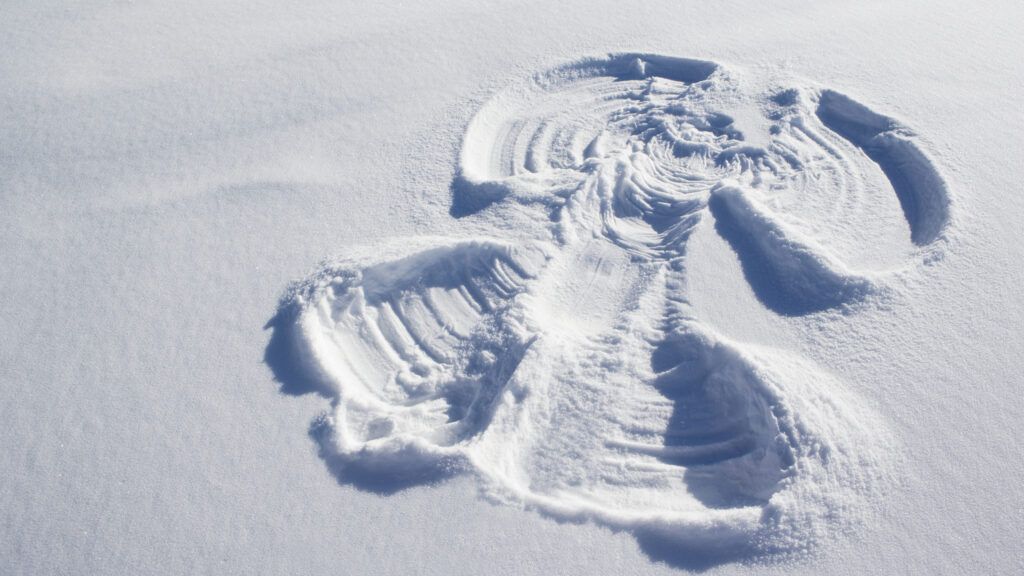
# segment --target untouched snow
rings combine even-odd
[[[186,7],[138,2],[6,7],[0,23],[0,297],[0,377],[7,399],[0,408],[0,573],[210,573],[639,574],[705,570],[717,573],[1018,573],[1024,570],[1020,376],[1022,341],[1022,131],[1019,2],[967,8],[938,4],[609,3],[395,5],[205,2]]]

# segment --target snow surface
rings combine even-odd
[[[136,2],[5,6],[0,24],[0,297],[0,376],[9,400],[0,407],[0,573],[413,573],[440,574],[618,573],[1018,573],[1024,570],[1024,454],[1019,445],[1023,248],[1021,61],[1019,2],[965,8],[948,3],[643,3],[392,5],[204,2],[186,6]],[[699,433],[728,421],[724,435],[694,440]]]

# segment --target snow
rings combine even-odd
[[[9,400],[0,407],[0,573],[1016,573],[1024,569],[1020,393],[1022,112],[1017,104],[1023,73],[1016,27],[1019,3],[597,3],[378,6],[339,3],[199,2],[187,7],[155,3],[33,4],[5,7],[0,42],[0,379]],[[817,192],[794,184],[773,193],[742,174],[710,193],[710,209],[670,239],[685,247],[686,319],[666,335],[654,269],[646,280],[623,252],[646,251],[652,237],[622,213],[607,221],[615,233],[594,244],[593,206],[574,201],[569,186],[573,166],[623,152],[617,136],[545,140],[467,157],[467,142],[501,141],[500,125],[529,113],[555,112],[559,122],[593,108],[569,105],[559,92],[536,106],[524,85],[588,57],[599,64],[606,53],[661,55],[623,61],[627,82],[664,72],[675,57],[711,62],[728,73],[743,104],[729,114],[751,148],[732,148],[748,159],[773,140],[764,110],[792,105],[805,122],[821,124],[847,163],[828,169]],[[450,292],[440,298],[441,315],[476,344],[477,362],[492,383],[511,359],[502,355],[544,331],[549,346],[529,346],[507,391],[523,405],[496,412],[485,432],[431,416],[379,420],[401,389],[349,405],[339,362],[385,367],[358,330],[337,329],[336,303],[358,277],[367,304],[415,292],[424,277],[450,283],[445,270],[499,270],[508,306],[492,332],[473,333],[484,309]],[[796,519],[754,556],[738,552],[748,546],[750,506],[702,511],[715,498],[624,483],[619,491],[598,485],[594,471],[610,449],[634,462],[672,460],[635,437],[593,441],[614,430],[612,419],[649,425],[663,414],[639,376],[672,367],[642,361],[650,341],[672,342],[714,364],[724,396],[739,400],[757,439],[779,426],[806,433],[795,449],[804,475],[762,458],[715,474],[764,506]],[[559,175],[497,184],[506,149],[530,172],[561,161]],[[307,329],[282,330],[279,297],[326,307],[324,316],[295,310]],[[365,434],[342,443],[336,407],[365,420]],[[274,356],[305,336],[321,334],[318,357]],[[553,231],[541,213],[566,198],[574,223]],[[463,460],[427,482],[422,475],[425,453]],[[587,347],[595,334],[633,335],[621,341],[635,355]],[[548,434],[543,405],[576,407]],[[803,283],[772,293],[778,277],[801,270]],[[405,486],[380,485],[380,478],[410,469]],[[415,430],[372,457],[363,448]],[[813,449],[822,442],[844,456],[823,461]],[[578,417],[611,406],[611,420]],[[352,461],[370,471],[362,483],[352,475]],[[791,419],[758,416],[782,405]],[[642,158],[633,163],[638,178],[652,174]],[[653,520],[649,508],[686,519]],[[450,391],[429,372],[426,385]]]

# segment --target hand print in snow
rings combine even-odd
[[[648,55],[614,55],[558,67],[495,95],[478,113],[466,131],[453,193],[453,213],[494,223],[493,238],[427,240],[396,253],[334,263],[291,291],[276,321],[272,350],[283,351],[274,369],[283,381],[300,379],[332,400],[332,410],[312,427],[322,456],[340,480],[384,492],[462,472],[476,474],[488,496],[563,519],[588,520],[632,532],[651,555],[674,562],[698,564],[804,549],[823,536],[854,523],[878,493],[886,473],[883,428],[832,376],[789,352],[732,341],[701,322],[688,301],[688,238],[706,220],[731,246],[761,304],[781,315],[801,316],[872,301],[887,275],[851,272],[795,221],[774,209],[776,198],[801,191],[814,200],[857,205],[864,164],[886,176],[902,208],[920,262],[935,259],[948,227],[949,200],[945,184],[908,129],[832,91],[800,88],[745,94],[734,75],[712,63]],[[726,110],[755,109],[759,136],[751,139]]]

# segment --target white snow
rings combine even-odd
[[[173,6],[158,3],[30,4],[4,7],[0,28],[0,379],[7,397],[0,410],[0,573],[422,573],[426,574],[639,573],[1018,573],[1024,570],[1020,376],[1024,319],[1020,181],[1022,50],[1015,26],[1024,14],[1017,2],[967,8],[950,3],[614,3],[393,5],[222,1]]]

